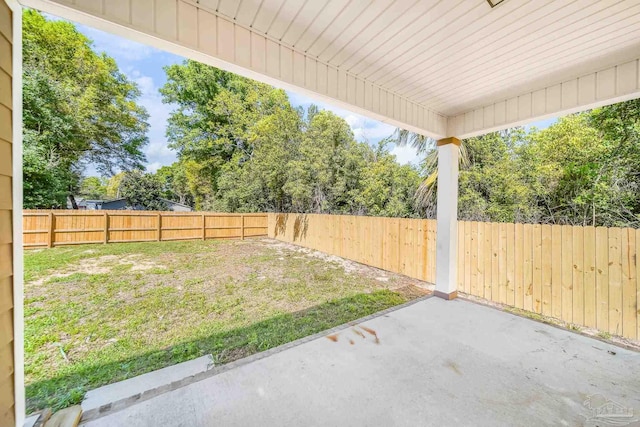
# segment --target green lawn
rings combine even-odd
[[[27,396],[28,412],[48,406],[56,409],[80,402],[87,390],[210,353],[217,364],[229,362],[376,312],[404,302],[419,295],[410,279],[351,263],[340,263],[309,254],[275,241],[257,239],[244,241],[200,241],[133,243],[52,248],[25,252],[25,339]]]

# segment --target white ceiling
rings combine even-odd
[[[357,113],[436,138],[455,136],[462,138],[626,100],[640,97],[640,0],[505,0],[493,9],[486,0],[19,0],[22,4],[142,42],[273,85],[300,92]]]
[[[549,84],[559,83],[564,78],[600,70],[609,65],[637,57],[640,50],[640,0],[506,0],[492,10],[486,0],[199,0],[199,4],[297,50],[396,93],[445,115],[451,116],[538,86],[543,82]]]

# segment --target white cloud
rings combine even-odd
[[[164,165],[159,162],[154,162],[149,164],[148,164],[146,168],[147,172],[155,173],[159,169],[164,166]]]
[[[169,148],[165,133],[168,120],[172,109],[171,105],[162,103],[162,98],[154,81],[151,77],[144,75],[138,70],[134,70],[130,72],[129,77],[138,84],[141,91],[141,96],[138,101],[140,105],[144,106],[149,114],[149,122],[150,126],[148,131],[149,143],[144,150],[147,157],[148,164],[147,169],[152,172],[164,165],[168,165],[176,161],[177,157],[176,152]]]
[[[391,154],[395,155],[398,163],[403,164],[410,164],[417,165],[421,159],[418,155],[416,150],[412,147],[408,146],[401,146],[395,145],[393,149],[391,150]]]
[[[375,143],[384,138],[391,136],[394,132],[396,128],[393,126],[352,113],[344,117],[345,121],[350,125],[356,139],[362,141],[366,141],[370,143]]]

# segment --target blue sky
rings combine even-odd
[[[166,81],[163,66],[181,63],[185,58],[82,25],[77,25],[78,30],[94,41],[94,48],[98,51],[103,51],[115,59],[121,71],[138,84],[143,96],[138,100],[147,110],[150,117],[149,144],[145,149],[147,160],[147,171],[154,172],[162,166],[171,164],[177,159],[176,152],[167,148],[166,124],[172,109],[171,105],[163,104],[158,90]],[[307,107],[313,103],[324,109],[332,111],[347,121],[357,140],[375,144],[383,138],[391,135],[395,129],[393,126],[323,103],[293,92],[287,92],[293,105]],[[419,159],[411,147],[395,147],[391,150],[401,164],[417,163]],[[545,129],[557,119],[550,119],[530,125]],[[85,174],[94,176],[95,170],[90,166]]]

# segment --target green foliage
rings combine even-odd
[[[80,184],[79,195],[87,199],[100,200],[106,198],[107,188],[107,180],[103,178],[92,176],[83,179]]]
[[[136,171],[127,172],[122,179],[120,185],[121,196],[127,198],[127,204],[132,208],[136,209],[141,208],[145,210],[167,210],[166,204],[162,198],[163,195],[162,184],[158,178],[153,174],[145,173],[136,170]]]
[[[459,218],[467,220],[634,227],[640,226],[640,176],[638,172],[640,163],[640,101],[634,100],[562,118],[545,130],[532,129],[528,134],[519,128],[468,139],[463,142],[465,163],[461,166],[459,194]],[[435,213],[435,188],[438,182],[434,179],[425,185],[429,190],[420,202],[426,212]],[[438,175],[435,148],[426,149],[427,160],[423,164],[423,176]],[[404,141],[411,141],[410,136],[404,135]]]
[[[144,156],[141,150],[146,143],[147,112],[135,103],[139,95],[138,87],[119,71],[114,60],[104,54],[97,54],[92,49],[92,42],[76,30],[75,25],[62,21],[50,21],[34,10],[25,10],[23,17],[23,83],[25,171],[24,178],[25,183],[24,206],[30,209],[64,206],[66,195],[76,191],[85,165],[91,163],[103,174],[112,174],[117,169],[143,168]]]
[[[470,220],[511,222],[531,221],[532,216],[530,202],[530,188],[523,184],[523,170],[514,159],[514,153],[525,134],[522,128],[516,128],[508,131],[504,131],[466,140],[465,145],[468,165],[462,167],[460,176],[459,209],[463,218]]]
[[[191,194],[186,170],[183,163],[177,162],[169,166],[165,166],[161,168],[156,172],[156,176],[160,182],[162,187],[162,192],[164,199],[173,200],[186,205],[193,205],[193,198]]]
[[[178,106],[170,118],[168,136],[172,147],[178,150],[180,160],[170,167],[159,171],[167,198],[184,200],[200,209],[253,212],[260,211],[372,214],[402,216],[414,215],[413,196],[419,184],[418,172],[409,166],[400,166],[383,145],[376,151],[366,143],[356,142],[348,124],[336,115],[312,105],[306,113],[291,106],[285,92],[190,60],[167,68],[167,83],[161,90],[164,101]],[[376,198],[371,202],[364,193]]]
[[[407,165],[399,166],[394,156],[388,153],[385,147],[388,141],[383,140],[373,155],[373,161],[364,168],[362,176],[362,190],[355,198],[362,208],[362,211],[374,216],[411,217],[421,213],[414,203],[414,196],[420,184],[421,178],[417,170]]]
[[[120,189],[120,185],[125,175],[125,172],[121,172],[114,175],[108,179],[105,190],[107,198],[110,199],[120,198],[121,196]]]

